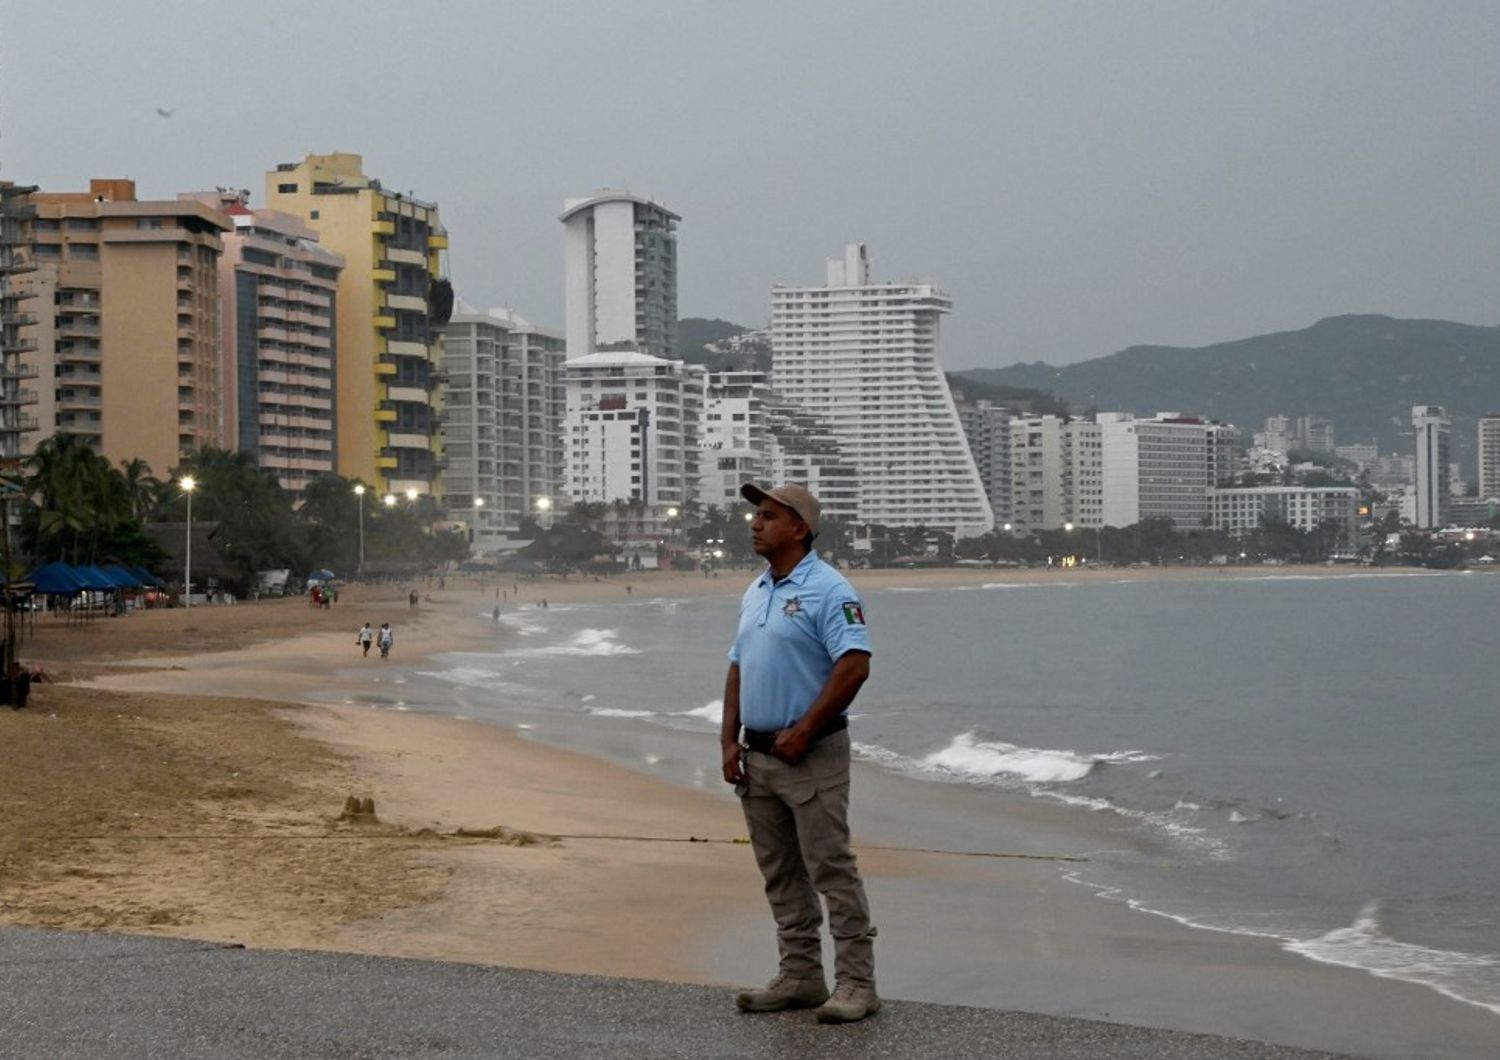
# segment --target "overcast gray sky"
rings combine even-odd
[[[652,195],[680,213],[680,312],[760,325],[768,317],[770,284],[822,282],[822,262],[849,241],[869,242],[877,279],[932,278],[956,299],[942,348],[948,368],[1082,360],[1137,343],[1199,344],[1306,325],[1333,313],[1374,312],[1495,324],[1500,314],[1500,3],[1478,2],[886,2],[509,2],[122,0],[0,0],[0,176],[57,189],[82,188],[90,176],[133,176],[146,198],[218,185],[249,187],[262,202],[264,170],[309,152],[360,151],[372,176],[440,203],[451,237],[450,271],[461,297],[479,305],[509,305],[544,326],[562,327],[561,200],[614,184]]]

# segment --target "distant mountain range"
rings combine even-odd
[[[1070,404],[1073,412],[1124,411],[1147,416],[1165,410],[1200,415],[1238,425],[1247,444],[1269,416],[1318,416],[1333,420],[1336,444],[1376,442],[1382,452],[1414,452],[1410,416],[1413,404],[1444,405],[1453,421],[1453,453],[1471,476],[1475,466],[1476,418],[1500,409],[1500,329],[1435,320],[1399,319],[1371,314],[1328,317],[1303,330],[1281,332],[1196,348],[1136,346],[1102,357],[1057,368],[1040,362],[956,373],[959,380],[1050,391]]]

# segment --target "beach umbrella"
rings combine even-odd
[[[27,576],[25,580],[34,583],[37,594],[58,595],[75,594],[86,587],[77,576],[71,566],[59,560],[40,567]]]
[[[309,575],[309,580],[320,581],[330,581],[334,580],[336,576],[332,571],[325,569],[321,569]]]

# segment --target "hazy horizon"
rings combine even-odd
[[[1361,312],[1494,325],[1500,281],[1500,107],[1500,6],[1480,3],[1264,3],[1215,8],[1184,2],[996,7],[961,3],[715,4],[644,0],[630,5],[451,2],[423,13],[385,0],[362,4],[81,3],[0,0],[0,177],[60,190],[84,188],[91,177],[132,176],[147,199],[222,185],[249,188],[262,205],[265,171],[310,152],[357,151],[384,185],[439,202],[452,239],[448,267],[460,297],[477,306],[510,306],[542,326],[562,327],[562,201],[609,184],[655,197],[680,214],[680,313],[763,326],[772,283],[821,283],[823,262],[853,240],[869,243],[875,279],[932,279],[955,298],[939,352],[949,369],[1079,361],[1138,344],[1193,346],[1306,327],[1322,317]]]

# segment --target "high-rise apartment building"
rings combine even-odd
[[[1231,426],[1174,413],[1163,413],[1145,420],[1123,413],[1100,413],[1096,418],[1100,427],[1101,457],[1104,489],[1103,524],[1120,528],[1153,518],[1169,518],[1178,530],[1199,530],[1212,521],[1212,490],[1234,473],[1238,432]]]
[[[1065,471],[1069,462],[1065,449],[1065,418],[1057,415],[1013,416],[1009,422],[1009,442],[1007,447],[1011,463],[1009,477],[1011,490],[1009,522],[1014,532],[1021,534],[1060,528],[1066,520],[1070,502],[1065,491]]]
[[[1008,409],[986,400],[966,400],[957,398],[956,406],[961,424],[991,507],[996,526],[1013,522],[1011,478],[1010,425],[1013,413]]]
[[[223,235],[224,250],[219,262],[219,289],[221,296],[223,422],[226,445],[252,455],[259,466],[274,473],[282,487],[299,500],[312,478],[336,471],[336,310],[338,278],[344,264],[341,256],[318,245],[316,233],[297,217],[271,210],[249,208],[247,192],[220,191],[178,196],[184,200],[199,201],[223,213],[233,227]]]
[[[1412,421],[1415,432],[1416,460],[1416,499],[1414,524],[1420,528],[1440,528],[1446,525],[1446,508],[1449,496],[1450,462],[1449,431],[1450,423],[1442,406],[1419,406],[1412,407]]]
[[[704,373],[701,367],[624,350],[569,357],[564,366],[567,391],[565,430],[567,453],[565,493],[572,502],[634,502],[653,507],[680,506],[692,497],[698,485],[699,431],[703,409]]]
[[[497,547],[500,539],[538,511],[538,502],[545,500],[547,508],[561,499],[563,464],[563,424],[566,400],[563,378],[563,338],[538,328],[510,310],[496,309],[482,312],[461,302],[444,332],[444,370],[447,380],[443,417],[446,499],[451,517],[468,522],[476,552]]]
[[[591,196],[567,200],[561,220],[565,227],[566,340],[569,359],[604,351],[632,351],[663,358],[674,356],[677,321],[677,270],[676,227],[681,218],[661,204],[623,190],[604,189]]]
[[[280,164],[266,175],[266,201],[269,208],[298,217],[318,234],[319,244],[344,258],[336,299],[338,472],[371,483],[381,492],[439,493],[442,455],[438,424],[441,407],[441,329],[452,311],[451,289],[443,277],[442,252],[449,245],[436,204],[384,188],[380,181],[365,175],[360,154],[309,155],[301,162]]]
[[[1500,413],[1488,413],[1478,420],[1478,440],[1479,498],[1500,498]]]
[[[937,355],[939,319],[951,309],[951,299],[928,283],[871,283],[865,245],[849,245],[842,259],[829,261],[825,286],[772,289],[772,382],[777,391],[829,426],[858,471],[860,488],[859,521],[894,527],[923,526],[964,536],[983,533],[993,526],[992,512]]]
[[[29,198],[35,188],[0,181],[0,475],[13,475],[19,472],[23,433],[36,428],[36,419],[27,409],[38,401],[35,389],[25,385],[36,377],[36,366],[24,363],[22,355],[35,349],[35,340],[21,335],[21,328],[35,323],[36,317],[26,306],[34,299],[34,291],[17,283],[20,276],[34,271],[31,223],[36,211]]]
[[[35,271],[19,278],[20,285],[36,297],[36,321],[21,333],[37,347],[22,356],[38,373],[37,429],[24,435],[23,448],[28,452],[53,432],[81,435],[113,463],[140,457],[161,477],[196,448],[223,445],[218,260],[229,221],[215,209],[196,201],[138,201],[133,180],[92,180],[88,193],[35,192]]]

